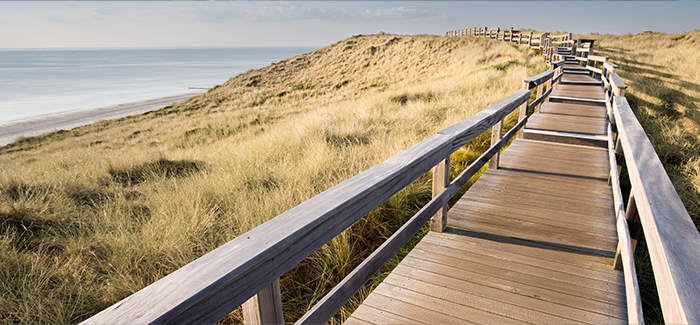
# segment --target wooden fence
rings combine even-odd
[[[446,206],[451,197],[490,160],[490,168],[497,167],[499,150],[523,129],[529,115],[547,100],[562,78],[563,54],[551,52],[550,70],[523,81],[523,89],[476,114],[443,130],[381,163],[345,181],[238,237],[86,320],[84,324],[125,323],[215,323],[243,304],[246,323],[283,323],[279,283],[279,277],[426,172],[433,170],[433,199],[428,203],[299,320],[296,324],[324,324],[392,257],[431,219],[431,231],[443,231],[446,224]],[[633,264],[633,252],[641,224],[648,243],[666,323],[700,323],[700,312],[695,306],[700,299],[700,236],[673,187],[643,130],[635,118],[624,97],[625,85],[615,73],[616,65],[589,54],[585,59],[587,69],[600,75],[608,91],[607,102],[610,121],[611,182],[613,186],[619,238],[618,263],[625,271],[630,322],[643,322],[641,307]],[[490,129],[492,133],[492,146],[452,181],[448,183],[449,155]],[[577,44],[567,36],[556,41],[546,33],[521,35],[515,31],[493,33],[484,27],[448,32],[448,36],[477,36],[542,47],[559,42],[566,45]],[[633,187],[627,210],[621,200],[617,161],[626,161]],[[517,109],[520,121],[503,135],[503,119]],[[535,100],[529,101],[533,91],[537,91]]]
[[[629,323],[644,323],[634,263],[634,252],[641,230],[645,235],[665,322],[669,324],[700,324],[700,311],[697,307],[700,298],[700,234],[679,197],[641,125],[636,118],[624,96],[627,86],[617,74],[617,66],[606,57],[593,55],[593,40],[587,39],[572,40],[571,34],[552,36],[546,33],[521,37],[511,37],[510,41],[540,49],[549,62],[555,60],[573,59],[593,77],[602,81],[606,91],[606,106],[608,114],[608,147],[611,165],[609,182],[612,186],[617,224],[619,245],[614,267],[624,269]],[[447,32],[447,36],[489,37],[495,33],[484,26]],[[624,204],[619,178],[623,162],[626,166],[632,186],[627,205]],[[495,37],[504,42],[507,38]]]

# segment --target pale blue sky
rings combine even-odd
[[[452,1],[397,1],[379,2],[357,1],[250,2],[246,1],[212,2],[167,1],[147,2],[128,1],[124,2],[95,1],[63,2],[0,2],[0,48],[107,47],[250,46],[324,46],[357,34],[370,34],[382,31],[400,34],[443,34],[448,30],[478,26],[528,28],[545,31],[563,31],[577,33],[594,32],[616,34],[636,33],[649,30],[670,33],[676,33],[700,29],[700,1],[662,2],[644,2],[628,1],[618,2],[502,1],[498,2]]]

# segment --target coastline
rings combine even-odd
[[[132,115],[136,115],[161,108],[180,101],[205,93],[207,91],[203,90],[179,95],[163,97],[103,107],[80,111],[63,113],[16,121],[0,124],[0,146],[4,146],[11,143],[21,136],[27,137],[40,135],[45,133],[63,129],[68,130],[77,127],[90,124],[102,120],[110,120]]]

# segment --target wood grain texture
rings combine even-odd
[[[433,198],[437,197],[447,186],[449,184],[450,158],[449,156],[433,168],[432,195]],[[443,232],[447,224],[447,214],[448,206],[444,205],[431,219],[431,231]]]
[[[700,323],[700,311],[697,307],[697,303],[700,299],[700,286],[697,281],[700,277],[700,257],[697,253],[700,249],[700,235],[673,186],[643,129],[636,119],[625,98],[617,97],[613,105],[619,134],[639,215],[649,250],[663,312],[666,323],[678,324],[682,323],[695,324]]]
[[[244,322],[247,325],[270,324],[284,324],[283,308],[282,303],[280,285],[279,279],[277,279],[243,304],[243,310]]]
[[[503,130],[503,120],[493,126],[491,130],[491,146],[497,143],[501,139]],[[499,164],[500,151],[493,156],[489,162],[489,169],[497,169]]]

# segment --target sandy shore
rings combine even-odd
[[[105,107],[82,111],[66,113],[19,121],[0,124],[0,147],[11,143],[20,136],[34,136],[49,132],[63,129],[68,130],[76,127],[90,124],[102,120],[114,119],[131,115],[135,115],[158,109],[166,106],[186,99],[204,93],[204,89],[203,91],[184,94],[128,103]]]

